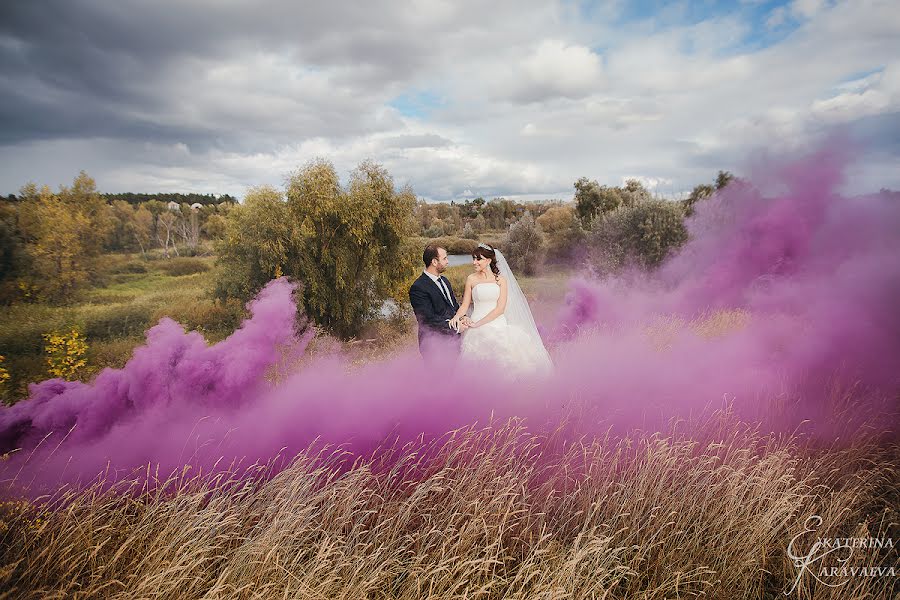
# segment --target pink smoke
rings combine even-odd
[[[266,462],[279,455],[290,456],[318,440],[364,454],[386,439],[412,440],[421,435],[434,436],[473,422],[519,416],[534,424],[578,416],[577,434],[588,434],[610,426],[660,428],[671,418],[698,414],[730,403],[744,416],[789,429],[808,419],[828,434],[839,408],[833,398],[852,391],[857,418],[875,419],[886,429],[896,429],[900,339],[900,311],[896,311],[900,279],[900,209],[889,193],[849,199],[836,193],[844,166],[842,158],[827,151],[768,173],[766,185],[779,191],[765,196],[747,183],[735,183],[700,205],[689,225],[693,240],[652,276],[634,274],[604,281],[575,279],[557,324],[547,327],[557,370],[549,380],[512,380],[498,376],[489,365],[460,362],[443,370],[424,366],[414,349],[394,358],[353,368],[340,356],[312,357],[301,370],[288,374],[278,369],[303,351],[311,333],[296,334],[293,285],[281,278],[270,283],[249,307],[252,315],[230,338],[212,346],[167,318],[148,331],[147,340],[122,370],[105,370],[90,385],[52,380],[32,385],[29,399],[0,412],[0,451],[21,448],[0,465],[0,479],[32,486],[32,493],[88,481],[101,472],[114,479],[150,463],[164,476],[188,465],[210,471],[218,464]],[[689,320],[709,311],[740,308],[750,313],[747,326],[708,339],[687,328],[674,329],[662,349],[647,335],[646,326],[677,316]]]

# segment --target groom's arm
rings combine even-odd
[[[433,311],[431,302],[428,293],[416,286],[412,286],[409,291],[410,302],[418,322],[423,324],[436,331],[447,334],[456,333],[449,325],[449,320],[441,317]]]

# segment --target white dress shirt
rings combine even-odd
[[[422,271],[437,285],[437,287],[441,290],[442,294],[448,302],[453,306],[453,301],[448,287],[441,280],[441,276],[436,276],[426,270]]]

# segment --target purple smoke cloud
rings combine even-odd
[[[608,280],[573,279],[566,305],[554,325],[545,323],[556,367],[553,377],[539,380],[498,378],[489,365],[460,362],[445,369],[424,366],[414,349],[383,361],[352,368],[339,354],[310,358],[300,370],[287,373],[282,367],[303,352],[312,332],[296,333],[293,284],[282,278],[269,283],[249,307],[252,315],[230,338],[209,347],[198,332],[185,333],[177,323],[163,318],[122,370],[105,369],[91,384],[51,380],[31,385],[29,398],[0,412],[0,450],[20,449],[0,464],[0,479],[51,491],[62,485],[84,483],[103,471],[113,480],[149,463],[164,477],[188,465],[210,471],[218,464],[264,462],[301,451],[315,441],[340,444],[359,455],[388,438],[407,440],[440,434],[475,421],[519,416],[535,424],[578,415],[580,435],[614,426],[658,429],[669,420],[722,407],[726,401],[748,418],[760,419],[773,427],[793,428],[805,418],[828,435],[837,410],[833,397],[852,392],[858,417],[875,418],[887,429],[896,428],[900,340],[900,213],[896,198],[887,193],[850,199],[837,194],[845,162],[839,155],[827,151],[767,172],[760,180],[776,192],[765,195],[747,183],[735,182],[700,205],[689,223],[692,240],[653,275],[631,274]],[[747,321],[710,336],[682,323],[721,311],[741,310]]]

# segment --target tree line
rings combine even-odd
[[[652,269],[688,239],[685,220],[699,203],[730,183],[732,175],[721,171],[713,184],[699,184],[684,201],[656,199],[635,179],[620,186],[607,186],[583,177],[575,182],[573,201],[517,202],[501,198],[486,201],[480,197],[460,203],[424,203],[408,188],[396,189],[389,173],[380,164],[365,160],[351,173],[348,184],[342,185],[332,163],[318,158],[290,175],[283,190],[264,185],[250,190],[241,204],[226,200],[213,203],[162,202],[163,195],[133,204],[133,196],[99,194],[93,179],[82,171],[71,184],[55,192],[32,183],[24,186],[14,201],[0,200],[0,301],[71,301],[80,289],[98,283],[98,260],[103,252],[130,251],[146,254],[153,247],[164,256],[197,253],[201,240],[213,242],[217,257],[214,295],[221,300],[252,298],[270,279],[288,275],[301,283],[299,308],[318,325],[343,338],[354,337],[389,301],[404,307],[407,282],[417,269],[422,237],[461,235],[472,243],[487,232],[501,232],[500,245],[514,270],[533,275],[546,262],[588,267],[602,276],[629,266]],[[193,200],[193,194],[171,196]]]
[[[455,201],[436,203],[420,200],[416,203],[414,215],[419,235],[432,238],[447,236],[457,236],[475,240],[477,236],[489,231],[504,231],[528,212],[536,218],[551,208],[562,204],[562,200],[551,200],[536,202],[519,202],[499,197],[488,201],[481,197],[468,199],[461,203]]]
[[[477,239],[487,230],[482,226],[485,222],[506,230],[501,247],[513,268],[526,274],[534,274],[546,263],[589,267],[594,273],[602,276],[616,273],[629,266],[652,269],[689,239],[685,219],[692,215],[696,205],[730,183],[735,176],[721,170],[713,183],[696,185],[686,198],[676,201],[653,197],[639,180],[629,179],[621,186],[611,186],[583,177],[574,182],[574,194],[571,202],[552,201],[533,203],[518,203],[502,199],[485,203],[480,199],[460,205],[448,204],[417,206],[417,223],[426,236],[448,235],[448,225],[463,232],[462,237]]]
[[[138,251],[144,255],[153,248],[160,248],[164,255],[198,254],[201,240],[220,237],[224,228],[224,216],[235,204],[229,200],[197,205],[154,199],[134,204],[122,199],[111,199],[97,191],[95,181],[82,170],[70,186],[63,186],[57,191],[32,183],[26,184],[17,195],[0,200],[0,303],[30,301],[66,302],[73,299],[80,290],[98,283],[103,274],[97,263],[104,252]],[[191,194],[165,194],[158,197],[193,198]]]
[[[228,194],[217,195],[213,194],[185,193],[137,193],[127,192],[125,193],[103,193],[99,195],[109,203],[119,200],[124,201],[132,205],[137,205],[145,202],[158,201],[165,203],[174,202],[181,204],[186,203],[190,205],[197,203],[204,205],[213,205],[225,202],[234,204],[238,202],[237,198]],[[11,194],[5,197],[0,196],[0,201],[13,202],[20,202],[20,197],[15,194]]]

